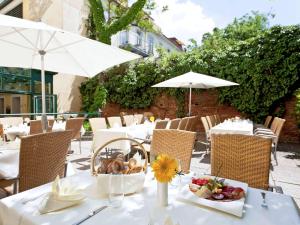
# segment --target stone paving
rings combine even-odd
[[[276,167],[274,160],[272,160],[272,167],[270,175],[270,184],[279,188],[277,189],[282,189],[283,193],[292,196],[300,208],[300,145],[294,144],[281,144],[278,149],[278,164]],[[74,151],[74,153],[68,156],[68,161],[72,163],[75,173],[77,169],[78,170],[90,170],[90,159],[91,155],[90,151],[91,147],[91,141],[82,141],[82,151],[80,155],[79,148],[79,142],[72,142],[72,148]],[[210,174],[210,157],[200,146],[196,152],[194,150],[191,165],[191,170],[196,172],[200,174]],[[0,199],[1,197],[1,191],[0,193]]]

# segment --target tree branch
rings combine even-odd
[[[118,19],[111,24],[108,28],[108,32],[112,35],[125,28],[129,25],[135,20],[138,13],[139,12],[142,10],[145,5],[147,1],[148,0],[137,0],[128,10],[127,12]]]
[[[96,27],[97,31],[105,29],[105,18],[104,9],[101,0],[89,0],[90,6],[91,11],[93,16],[93,21]]]

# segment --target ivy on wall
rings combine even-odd
[[[227,27],[222,31],[218,30],[217,34],[206,35],[203,44],[186,53],[168,53],[161,51],[160,59],[148,59],[114,68],[104,73],[96,82],[92,79],[82,85],[83,100],[86,111],[93,102],[88,96],[92,96],[91,91],[86,90],[99,84],[100,80],[107,91],[107,101],[117,103],[126,108],[145,108],[151,105],[158,94],[165,92],[177,98],[178,104],[178,115],[184,115],[184,97],[187,90],[169,88],[163,89],[150,87],[157,83],[182,74],[191,70],[239,83],[239,86],[219,88],[219,101],[228,103],[235,107],[241,112],[246,114],[256,121],[262,121],[266,115],[273,114],[287,96],[292,95],[299,86],[300,60],[300,26],[276,26],[269,28],[260,24],[266,21],[256,19],[262,15],[255,15],[251,17],[243,17],[241,21],[235,20],[233,24],[229,25],[230,29],[226,31]],[[258,29],[261,31],[253,32],[244,39],[240,39],[240,35],[243,25],[248,33],[250,29]],[[230,38],[227,42],[223,42],[223,38]],[[235,36],[234,29],[240,30]],[[281,110],[276,113],[282,114]]]

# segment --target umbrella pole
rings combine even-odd
[[[190,85],[189,90],[190,88],[189,93],[189,116],[191,116],[191,101],[192,87],[192,83],[190,83]]]
[[[42,50],[39,51],[39,52],[41,59],[41,74],[42,92],[42,118],[41,118],[43,134],[47,132],[48,125],[46,111],[46,102],[45,85],[45,78],[44,61],[44,57],[46,53],[46,52]]]

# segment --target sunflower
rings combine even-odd
[[[174,178],[177,173],[178,167],[178,163],[176,159],[172,158],[165,154],[160,154],[152,164],[152,170],[157,181],[162,182],[169,182]]]

